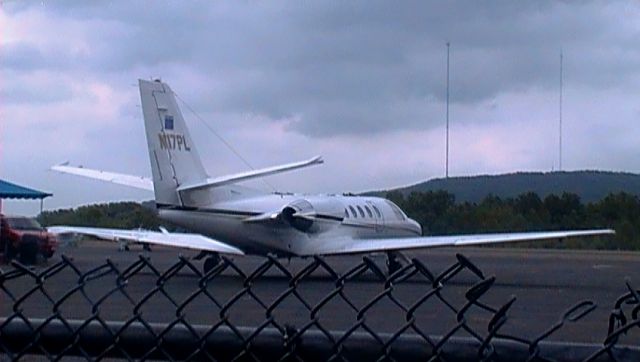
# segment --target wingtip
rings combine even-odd
[[[67,166],[71,163],[68,160],[51,166],[49,169],[50,170],[58,171],[56,170],[61,167]]]
[[[609,229],[610,228],[606,229],[602,229],[592,230],[597,234],[604,234],[615,235],[616,233],[617,232],[613,229]]]
[[[323,156],[319,155],[312,158],[312,163],[319,164],[323,164],[324,162]]]

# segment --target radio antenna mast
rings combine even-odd
[[[449,63],[450,43],[448,42],[446,43],[447,51],[447,56],[446,79],[446,151],[445,172],[445,178],[449,178]]]
[[[559,127],[558,131],[559,135],[559,171],[562,171],[562,147],[563,139],[562,135],[563,121],[562,117],[563,115],[563,53],[561,49],[560,56],[560,70],[559,91],[560,89],[559,96]]]

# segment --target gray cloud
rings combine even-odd
[[[558,54],[564,49],[567,81],[578,87],[636,87],[640,70],[640,50],[634,44],[640,34],[631,15],[627,18],[619,16],[621,11],[639,14],[638,7],[623,3],[581,2],[420,2],[399,4],[386,2],[242,4],[195,2],[164,2],[159,6],[148,6],[148,2],[84,3],[48,2],[46,7],[63,18],[99,23],[101,31],[91,34],[92,50],[85,60],[66,56],[69,64],[80,65],[85,71],[115,73],[154,69],[161,72],[168,70],[179,77],[181,73],[192,72],[210,81],[191,86],[187,93],[202,112],[220,111],[263,115],[276,122],[291,122],[292,117],[296,118],[290,129],[312,136],[324,137],[342,134],[380,132],[391,129],[429,128],[441,124],[433,111],[444,102],[445,41],[451,41],[451,99],[454,104],[470,104],[490,100],[506,92],[526,92],[531,88],[554,89],[558,83]],[[16,47],[5,66],[45,64],[42,54],[33,49]],[[19,13],[27,8],[23,5],[12,10]],[[429,117],[417,123],[417,117]]]
[[[37,104],[42,104],[59,102],[71,99],[72,95],[72,90],[65,84],[50,82],[39,83],[37,82],[27,82],[23,80],[14,80],[12,87],[0,87],[0,100],[5,106],[10,105],[16,105],[33,106]],[[10,76],[6,71],[3,75],[5,82]]]
[[[3,54],[2,63],[2,70],[12,70],[25,71],[37,69],[45,66],[47,62],[41,51],[35,47],[27,44],[9,44],[1,47],[0,50]]]
[[[3,177],[57,194],[44,205],[51,208],[127,198],[148,199],[153,195],[44,171],[52,164],[66,160],[89,167],[131,174],[150,174],[135,78],[163,77],[185,101],[257,168],[322,153],[327,162],[324,166],[268,179],[280,190],[315,192],[376,189],[411,183],[442,174],[444,167],[445,42],[451,41],[451,173],[455,175],[551,169],[557,162],[558,57],[561,48],[565,56],[565,167],[637,171],[640,167],[636,126],[640,109],[635,95],[640,85],[639,4],[628,2],[545,2],[481,1],[393,3],[379,1],[343,2],[245,3],[156,1],[85,2],[61,1],[1,3],[0,20],[7,23],[0,44],[0,114],[11,122],[0,122],[3,151],[0,163]],[[212,176],[247,170],[183,105],[197,147]]]

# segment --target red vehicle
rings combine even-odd
[[[0,214],[0,251],[3,255],[2,259],[7,262],[16,257],[22,264],[35,264],[40,259],[47,259],[54,255],[58,242],[55,235],[47,232],[35,219],[21,216],[7,216]]]

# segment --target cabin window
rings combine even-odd
[[[369,217],[369,218],[373,218],[373,215],[371,211],[368,206],[365,205],[364,208],[366,211]]]
[[[344,218],[349,218],[349,214],[346,208],[344,210]]]
[[[356,207],[361,217],[364,218],[365,216],[363,209],[358,205]]]
[[[373,205],[371,205],[378,218],[382,218],[381,212],[379,210],[376,206],[372,204]]]
[[[352,207],[354,206],[349,206],[349,209],[351,213],[352,217],[357,218],[357,214],[354,208]]]

